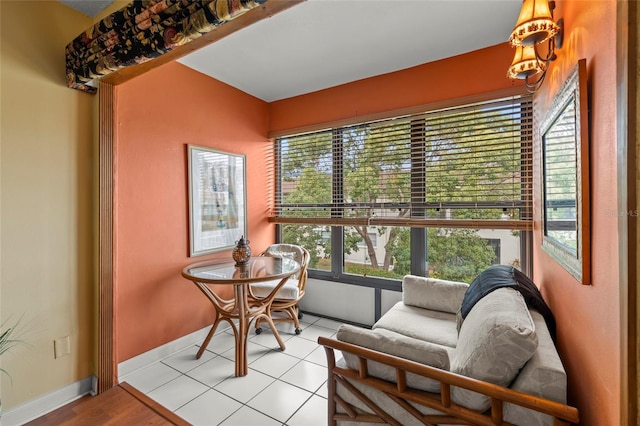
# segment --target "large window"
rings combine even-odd
[[[366,122],[309,133],[280,137],[275,141],[276,159],[276,189],[275,210],[271,220],[281,225],[281,241],[304,245],[312,254],[311,268],[321,277],[372,285],[371,277],[396,280],[408,273],[436,276],[441,278],[468,281],[492,263],[512,264],[526,271],[530,264],[531,204],[531,98],[515,97]]]

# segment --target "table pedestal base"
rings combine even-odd
[[[284,351],[286,347],[269,313],[273,297],[268,297],[263,300],[267,301],[258,305],[250,306],[248,302],[247,285],[235,285],[234,290],[234,301],[222,299],[203,283],[196,283],[212,302],[216,310],[216,318],[210,330],[196,355],[196,359],[200,358],[209,344],[217,328],[221,321],[227,321],[233,330],[236,343],[235,358],[235,376],[246,376],[248,372],[247,353],[247,341],[251,322],[255,320],[266,321],[269,325],[280,347]],[[285,278],[277,287],[279,289],[286,280]],[[238,325],[234,324],[234,319],[238,319]]]

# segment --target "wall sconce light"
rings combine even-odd
[[[528,91],[532,93],[538,90],[545,78],[549,62],[556,59],[555,49],[562,48],[563,30],[563,22],[561,18],[557,23],[553,21],[553,11],[556,2],[545,0],[523,0],[522,6],[518,20],[512,32],[509,40],[516,49],[514,59],[508,70],[508,77],[512,79],[524,79]],[[547,46],[545,54],[541,54],[540,48],[546,42]]]

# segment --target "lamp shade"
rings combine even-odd
[[[523,0],[522,6],[518,20],[511,34],[510,39],[511,43],[515,46],[529,46],[540,43],[554,36],[559,31],[559,27],[553,20],[551,9],[548,0]]]
[[[507,76],[512,79],[525,79],[540,72],[544,71],[546,67],[543,62],[538,61],[536,57],[535,46],[518,46],[512,63],[508,70]]]

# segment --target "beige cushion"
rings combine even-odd
[[[453,353],[451,361],[451,371],[456,373],[502,386],[508,387],[524,365],[531,357],[537,348],[538,342],[534,324],[521,293],[511,288],[501,288],[490,293],[477,302],[470,312],[461,327],[457,346]],[[458,388],[453,388],[452,397],[455,402],[472,409],[485,410],[491,405],[489,398],[480,394]]]
[[[428,342],[450,347],[456,347],[458,335],[455,324],[455,314],[431,310],[406,305],[402,302],[398,302],[374,324],[373,329],[386,329],[406,336]]]
[[[344,324],[337,330],[337,339],[346,342],[434,367],[445,370],[449,370],[449,355],[447,349],[441,346],[418,340],[409,338],[391,331],[382,329],[371,330]],[[392,382],[396,382],[396,369],[390,366],[376,362],[369,362],[367,367],[370,375]],[[431,392],[440,392],[439,382],[410,373],[407,376],[407,384],[412,387]],[[350,369],[359,369],[359,358],[344,351],[343,356]]]
[[[520,371],[509,388],[532,395],[550,399],[565,404],[567,403],[566,394],[567,382],[566,373],[549,332],[543,316],[535,310],[529,310],[530,314],[536,326],[536,333],[538,337],[538,348]],[[553,426],[553,420],[550,416],[512,404],[507,403],[504,407],[505,420],[514,424],[525,424],[533,426]]]
[[[298,280],[290,277],[285,284],[279,289],[275,299],[295,300],[298,298],[299,294]],[[251,292],[257,297],[263,298],[268,296],[278,284],[281,280],[273,280],[271,281],[260,282],[251,284]]]
[[[459,310],[466,291],[468,287],[466,283],[429,278],[412,275],[406,275],[403,279],[403,301],[406,305],[455,314]]]

